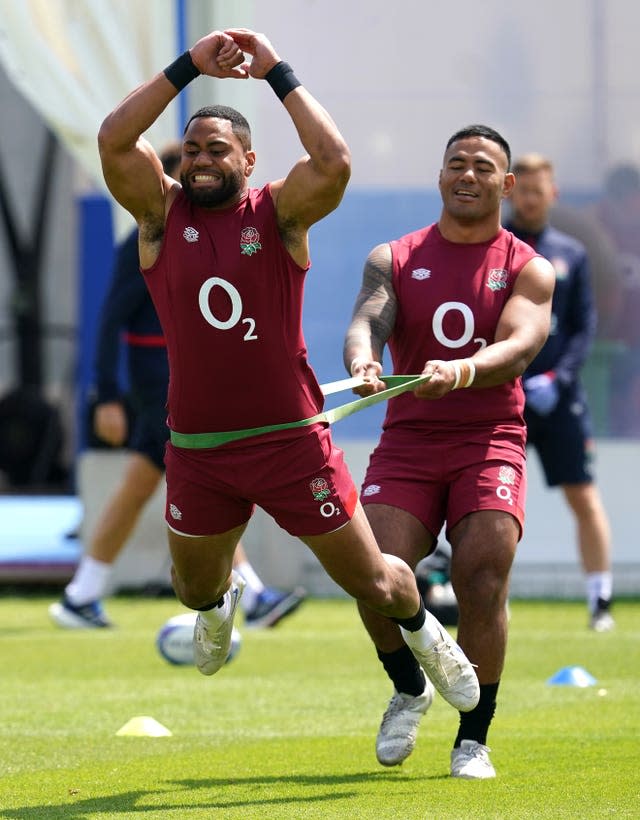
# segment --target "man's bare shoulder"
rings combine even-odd
[[[389,243],[381,243],[373,248],[367,257],[365,264],[365,273],[368,277],[382,281],[390,279],[392,272],[392,253]]]

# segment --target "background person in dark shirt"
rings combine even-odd
[[[616,313],[613,319],[610,337],[620,342],[622,346],[612,373],[611,434],[619,436],[640,437],[640,196],[640,168],[631,162],[625,161],[613,166],[606,174],[603,197],[594,205],[591,213],[615,249],[617,270],[620,280],[619,294]]]
[[[584,246],[577,240],[549,225],[549,211],[557,196],[552,163],[540,154],[527,154],[516,160],[512,168],[517,180],[511,196],[511,217],[505,226],[551,261],[557,273],[552,306],[551,330],[547,341],[523,376],[526,399],[525,418],[528,429],[528,442],[538,453],[548,486],[560,486],[575,518],[579,550],[586,579],[590,626],[597,631],[608,631],[615,625],[609,611],[612,591],[612,578],[610,560],[610,525],[592,471],[594,449],[589,408],[579,374],[590,351],[596,328],[596,314],[588,259]]]

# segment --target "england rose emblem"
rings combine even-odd
[[[310,483],[310,488],[315,500],[320,501],[324,501],[330,494],[329,486],[324,478],[319,477],[314,479]]]
[[[262,248],[260,241],[260,233],[253,227],[244,227],[241,232],[240,238],[241,254],[252,255]]]
[[[516,474],[514,469],[509,466],[504,465],[499,468],[498,480],[503,484],[515,485]]]
[[[487,285],[493,292],[507,288],[508,275],[507,271],[503,269],[491,269],[487,281]]]

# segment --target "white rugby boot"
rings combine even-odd
[[[490,748],[474,740],[462,740],[459,748],[451,749],[451,776],[464,779],[489,779],[497,776],[489,757]]]
[[[392,766],[401,764],[411,753],[415,747],[420,720],[426,713],[433,702],[434,690],[433,686],[425,675],[425,688],[422,694],[415,696],[395,691],[384,714],[376,740],[376,755],[379,763],[385,766]]]
[[[246,583],[240,575],[233,570],[231,586],[225,594],[225,604],[229,603],[229,611],[227,617],[216,628],[206,622],[202,612],[198,613],[195,623],[193,637],[194,657],[196,666],[201,673],[208,676],[215,674],[226,663],[231,647],[234,617]]]
[[[412,633],[401,627],[402,635],[427,676],[444,699],[455,708],[463,712],[471,711],[478,703],[480,695],[479,681],[473,667],[460,647],[433,615],[426,610],[426,617],[430,633],[438,636],[427,648],[417,648],[412,645]]]

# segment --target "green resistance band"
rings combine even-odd
[[[353,401],[302,420],[260,427],[223,432],[185,434],[171,430],[170,437],[171,443],[176,447],[188,449],[202,449],[216,447],[229,442],[286,429],[292,429],[306,426],[319,422],[334,423],[361,410],[415,388],[420,384],[429,380],[429,376],[402,375],[380,376],[387,385],[385,390]],[[365,383],[362,378],[350,378],[322,385],[321,388],[325,396],[347,389],[351,389]]]

